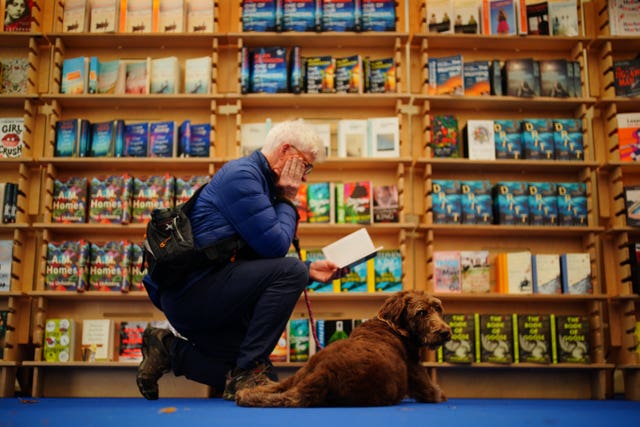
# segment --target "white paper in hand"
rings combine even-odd
[[[351,267],[366,261],[371,258],[375,257],[382,246],[376,248],[365,227],[358,230],[322,248],[322,252],[327,259],[337,264],[340,268]]]

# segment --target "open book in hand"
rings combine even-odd
[[[372,240],[366,229],[364,227],[322,248],[322,252],[327,259],[335,263],[341,268],[349,268],[366,261],[376,256],[378,251],[382,249],[382,246],[378,247],[374,247]]]

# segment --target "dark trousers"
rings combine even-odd
[[[275,259],[243,260],[232,263],[204,277],[187,290],[181,289],[166,291],[161,298],[163,311],[175,329],[189,341],[175,339],[171,349],[173,371],[177,375],[183,375],[192,380],[209,385],[217,392],[223,391],[227,371],[235,367],[250,368],[257,362],[266,361],[284,330],[301,293],[309,281],[308,267],[294,256]]]

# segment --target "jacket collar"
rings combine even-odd
[[[250,156],[251,160],[256,162],[256,163],[262,172],[269,186],[271,194],[275,194],[276,190],[277,175],[271,168],[265,156],[260,150],[255,150]]]

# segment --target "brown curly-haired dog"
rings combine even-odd
[[[357,327],[348,339],[337,341],[317,353],[294,375],[280,382],[238,391],[235,401],[242,406],[273,407],[349,406],[376,406],[397,404],[408,395],[419,402],[442,402],[447,399],[438,385],[434,383],[420,362],[420,348],[435,349],[451,339],[451,329],[442,318],[442,305],[440,300],[420,291],[402,291],[388,298],[383,304],[376,316]]]

